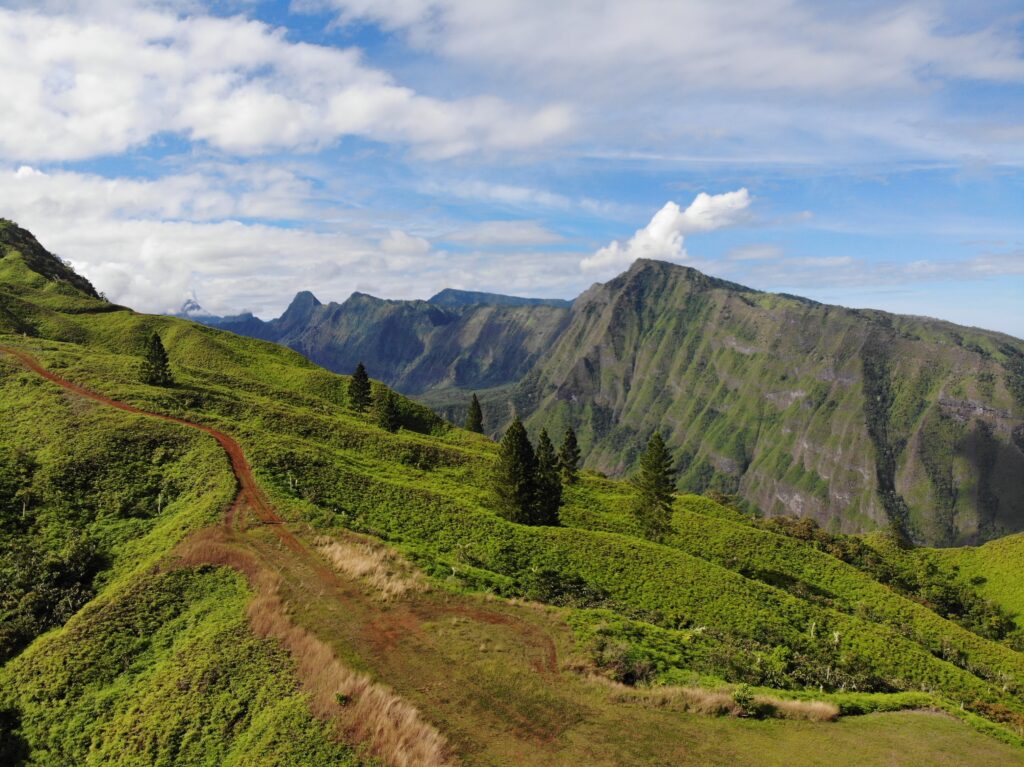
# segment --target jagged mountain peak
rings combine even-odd
[[[282,320],[289,315],[300,314],[306,314],[312,309],[324,305],[311,291],[305,290],[297,292],[282,316]]]
[[[762,292],[721,278],[711,276],[693,267],[668,261],[644,258],[635,260],[627,270],[605,284],[609,286],[616,286],[637,281],[658,280],[683,280],[693,284],[697,289],[723,289],[746,293],[757,293]]]

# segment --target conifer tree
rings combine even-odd
[[[472,397],[468,408],[465,426],[467,430],[478,433],[483,433],[483,419],[482,410],[476,394],[474,393]]]
[[[536,493],[536,457],[523,424],[517,417],[508,428],[500,441],[498,459],[494,469],[493,486],[495,501],[499,514],[511,521],[527,525],[533,521]]]
[[[154,331],[147,340],[145,356],[142,371],[142,379],[144,383],[155,386],[171,386],[173,381],[170,369],[168,356],[158,333]]]
[[[563,481],[567,484],[574,484],[577,480],[580,457],[580,452],[574,430],[570,426],[565,433],[559,453],[559,464]]]
[[[672,477],[672,461],[662,437],[656,432],[651,438],[644,454],[641,459],[639,471],[632,481],[640,493],[633,510],[645,537],[659,542],[670,529],[672,506],[674,498],[674,483]]]
[[[562,486],[559,462],[553,445],[545,428],[539,434],[536,452],[536,465],[534,523],[542,525],[557,525],[559,521],[559,509],[562,504]]]
[[[391,389],[382,385],[376,391],[373,398],[372,414],[376,424],[390,432],[396,432],[400,426],[400,416],[397,397]]]
[[[371,384],[366,370],[362,362],[359,362],[351,378],[348,389],[348,398],[351,407],[358,412],[364,412],[370,404],[371,398]]]

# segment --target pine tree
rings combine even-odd
[[[381,385],[376,391],[373,398],[372,414],[376,424],[390,432],[396,432],[400,426],[400,416],[397,397],[391,389]]]
[[[362,362],[359,362],[351,378],[348,389],[348,397],[350,406],[358,412],[364,412],[370,404],[371,398],[371,386],[369,377]]]
[[[634,513],[645,536],[652,540],[661,540],[670,530],[672,508],[675,487],[672,477],[672,461],[662,437],[656,432],[651,438],[640,462],[640,469],[633,481],[639,492],[639,497],[634,506]]]
[[[493,476],[493,488],[496,504],[499,514],[513,522],[528,524],[533,521],[536,493],[536,457],[524,427],[517,417],[506,431],[499,445],[499,453]]]
[[[539,435],[536,451],[536,467],[534,523],[542,525],[557,525],[559,521],[559,509],[562,504],[562,486],[559,462],[552,443],[545,429],[542,429]]]
[[[559,464],[563,481],[567,484],[574,484],[577,480],[580,457],[580,452],[574,430],[571,427],[566,430],[559,453]]]
[[[472,397],[468,408],[465,426],[467,430],[478,433],[483,433],[483,419],[482,410],[476,394],[474,393]]]
[[[169,365],[168,356],[158,333],[154,332],[147,339],[145,356],[142,371],[142,379],[144,383],[155,386],[171,386],[173,381]]]

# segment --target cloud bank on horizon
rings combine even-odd
[[[856,4],[771,0],[727,8],[712,0],[638,0],[629,3],[439,0],[40,0],[0,0],[0,71],[7,99],[0,113],[0,214],[28,227],[115,300],[149,311],[172,311],[193,295],[210,311],[277,314],[295,291],[312,287],[325,299],[341,299],[353,290],[411,298],[449,287],[568,297],[646,257],[674,261],[759,288],[804,293],[820,300],[938,316],[1024,335],[1024,220],[1024,22],[1012,0],[971,4],[869,0]]]

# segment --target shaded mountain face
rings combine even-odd
[[[267,324],[250,316],[220,321],[219,327],[284,343],[334,371],[350,372],[361,359],[372,375],[428,404],[453,421],[462,422],[470,389],[479,392],[488,431],[497,436],[516,412],[535,433],[543,426],[558,436],[567,425],[577,429],[586,467],[617,476],[631,472],[652,432],[659,429],[672,449],[681,490],[734,492],[766,513],[808,516],[835,530],[858,532],[896,525],[917,542],[944,545],[978,542],[1024,528],[1024,341],[936,320],[827,306],[795,297],[758,292],[672,264],[642,260],[613,281],[593,286],[568,307],[548,303],[516,304],[487,295],[445,290],[431,301],[387,301],[356,293],[344,303],[322,305],[310,294],[300,294],[282,317]]]
[[[323,304],[309,291],[300,292],[280,318],[265,322],[249,314],[223,318],[198,318],[201,322],[244,335],[276,341],[297,350],[320,365],[337,372],[350,373],[361,360],[375,377],[410,395],[436,390],[490,388],[521,380],[569,320],[569,302],[447,290],[429,301],[391,301],[355,292],[346,302]]]

